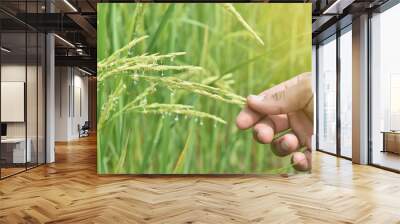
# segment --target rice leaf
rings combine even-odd
[[[223,5],[224,9],[225,9],[229,12],[234,16],[237,18],[237,19],[242,25],[245,29],[249,31],[258,42],[262,45],[264,45],[264,43],[263,41],[258,35],[244,19],[240,14],[234,7],[231,3],[224,3]]]
[[[193,130],[191,128],[190,130],[184,146],[184,147],[181,152],[176,163],[173,173],[175,174],[180,172],[183,168],[184,163],[185,159],[185,157],[187,153],[189,146]]]
[[[175,7],[175,4],[170,4],[164,14],[160,19],[161,22],[160,23],[155,32],[151,35],[152,37],[149,44],[147,50],[148,48],[147,52],[151,52],[153,49],[155,45],[156,40],[159,36],[160,33],[163,29],[167,23],[173,12]]]

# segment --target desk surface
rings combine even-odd
[[[25,138],[4,138],[6,139],[1,139],[1,143],[16,143],[25,142]],[[28,140],[29,142],[29,139]]]
[[[381,131],[381,133],[386,134],[400,134],[400,131]]]

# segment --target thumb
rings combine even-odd
[[[313,96],[311,84],[311,73],[303,73],[274,87],[269,89],[265,91],[259,95],[250,95],[247,99],[248,107],[257,112],[261,114],[268,115],[272,115],[285,114],[296,111],[303,110],[309,103]]]

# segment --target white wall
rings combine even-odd
[[[33,70],[36,75],[36,67],[31,66],[27,66],[18,64],[5,64],[1,66],[1,81],[8,82],[15,82],[13,81],[22,82],[26,82],[25,78],[27,70],[30,75]],[[7,122],[7,137],[25,137],[25,130],[26,122]],[[34,121],[36,125],[36,114],[31,113],[27,113],[28,122]],[[31,98],[36,98],[36,89],[34,89],[32,93],[28,90],[27,96]],[[28,103],[31,103],[32,99],[27,99]],[[34,124],[29,124],[28,127],[33,127]],[[7,110],[7,108],[0,108],[3,110]],[[36,101],[35,105],[31,105],[36,107]],[[34,84],[36,86],[36,80]],[[30,137],[29,134],[28,132],[28,137]],[[35,124],[35,130],[36,126]],[[32,89],[27,89],[30,90]]]
[[[68,74],[70,68],[64,67],[56,67],[55,70],[55,141],[64,141],[68,140],[68,127],[69,129],[68,120],[69,114],[68,109],[69,107],[68,102],[69,98],[68,93],[69,91],[70,77]]]
[[[7,122],[7,137],[12,138],[24,138],[25,134],[29,140],[32,153],[32,161],[35,162],[37,157],[40,163],[44,163],[45,138],[44,140],[45,133],[44,126],[45,126],[44,109],[45,90],[44,89],[44,75],[42,72],[42,68],[35,66],[15,63],[13,64],[3,64],[1,67],[2,82],[24,82],[26,85],[26,108],[24,101],[20,113],[26,113],[26,120],[19,122]],[[13,108],[7,107],[2,107],[1,111],[13,110]],[[20,93],[24,95],[24,90]],[[8,111],[9,113],[13,113],[13,111]],[[7,96],[2,95],[2,98]]]
[[[55,124],[56,128],[55,137],[55,141],[67,141],[79,138],[78,125],[83,125],[88,119],[88,78],[82,75],[85,75],[75,68],[69,67],[56,67],[56,76],[55,107]]]

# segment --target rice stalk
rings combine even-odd
[[[231,3],[224,3],[223,6],[223,8],[233,15],[233,16],[237,18],[237,19],[246,30],[250,32],[255,39],[262,45],[264,45],[264,43],[262,39],[259,36],[251,27],[244,19],[240,14],[234,7]]]
[[[126,158],[128,150],[128,145],[132,131],[129,127],[129,129],[127,133],[127,139],[126,137],[125,142],[120,156],[118,162],[116,166],[117,173],[122,173],[123,171],[123,167],[125,163]]]
[[[141,28],[137,26],[141,25],[140,24],[139,20],[142,19],[144,12],[144,8],[142,3],[136,3],[136,6],[133,17],[133,25],[129,26],[128,32],[127,32],[129,36],[129,39],[132,39],[134,34],[135,34],[138,28]]]
[[[100,77],[98,79],[99,82],[103,82],[104,80],[113,76],[114,75],[123,73],[134,72],[138,73],[139,72],[144,72],[153,71],[157,72],[170,71],[182,71],[199,72],[203,70],[203,68],[197,66],[185,65],[170,65],[148,64],[144,63],[142,64],[138,64],[132,65],[128,63],[112,70],[105,72],[101,73],[104,74]]]
[[[114,110],[116,106],[118,99],[126,89],[126,85],[124,84],[122,80],[121,80],[118,85],[117,88],[115,88],[114,92],[111,94],[103,105],[100,112],[98,124],[98,128],[100,131],[103,127],[103,126],[110,116],[111,114]]]
[[[133,100],[127,104],[121,109],[115,113],[114,114],[109,120],[111,120],[119,116],[134,107],[138,105],[136,104],[139,103],[139,105],[147,104],[147,99],[146,97],[152,94],[156,91],[156,86],[159,85],[155,83],[153,84],[152,84],[148,87],[140,94]]]
[[[233,75],[232,73],[228,73],[228,74],[221,76],[211,76],[203,80],[201,83],[207,85],[214,85],[219,88],[227,90],[231,92],[233,92],[233,90],[231,86],[232,85],[236,82],[232,79]]]
[[[110,56],[103,60],[98,63],[99,68],[108,62],[109,62],[113,60],[117,59],[120,54],[129,50],[135,46],[137,44],[143,41],[147,38],[150,37],[146,35],[141,37],[140,37],[133,40],[129,43],[123,47],[119,49],[112,54]]]
[[[139,105],[133,106],[129,108],[126,109],[125,112],[134,112],[146,114],[156,114],[167,115],[172,114],[183,115],[191,117],[204,118],[213,120],[226,125],[226,121],[219,117],[205,112],[194,110],[194,107],[190,105],[176,104],[169,104],[155,103],[151,103],[153,104]]]
[[[234,93],[220,88],[213,87],[199,83],[192,82],[179,79],[175,77],[168,77],[148,76],[140,75],[136,74],[132,76],[134,80],[142,79],[148,81],[152,83],[158,83],[166,86],[171,89],[182,89],[191,92],[199,94],[205,96],[218,100],[228,103],[237,105],[241,106],[245,104],[246,100],[245,98]]]
[[[179,155],[178,159],[175,165],[173,172],[175,174],[182,170],[185,158],[188,150],[191,137],[193,132],[191,128],[189,131],[189,133],[185,143],[184,147]]]
[[[169,53],[164,55],[160,55],[157,53],[149,55],[147,54],[143,54],[138,56],[118,58],[113,61],[111,61],[104,63],[98,65],[98,71],[103,73],[110,70],[117,68],[120,66],[134,65],[137,64],[155,64],[160,61],[163,60],[168,59],[172,61],[173,61],[175,57],[179,56],[184,55],[187,53],[185,52],[172,52],[174,53]]]

